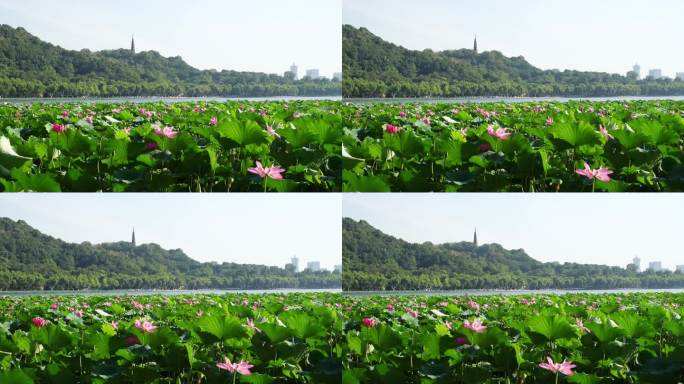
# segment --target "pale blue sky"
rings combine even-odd
[[[166,56],[182,56],[189,64],[201,69],[230,69],[283,74],[294,61],[299,66],[301,75],[308,68],[319,68],[322,75],[329,77],[335,72],[341,71],[341,0],[192,0],[125,0],[109,1],[75,0],[50,1],[46,0],[0,0],[0,23],[23,27],[44,40],[69,49],[79,50],[83,48],[98,50],[130,47],[131,34],[135,34],[136,50],[155,50]]]
[[[437,243],[472,241],[474,227],[477,227],[479,243],[498,243],[509,249],[525,249],[530,256],[541,261],[577,262],[624,266],[637,254],[642,260],[642,268],[650,261],[662,261],[664,267],[672,269],[678,264],[684,264],[684,250],[682,246],[682,230],[684,222],[684,194],[509,194],[503,193],[481,194],[343,194],[343,216],[358,219],[363,219],[384,232],[411,242],[431,241]]]
[[[642,66],[642,77],[649,68],[660,68],[671,78],[675,72],[684,72],[684,51],[680,50],[684,29],[681,17],[684,13],[684,2],[679,0],[523,0],[519,1],[503,0],[344,0],[343,22],[357,26],[364,26],[384,39],[411,49],[438,49],[473,48],[473,36],[477,34],[480,51],[497,50],[508,56],[524,56],[531,64],[544,69],[562,69],[593,70],[625,74],[636,61]]]
[[[135,226],[137,243],[157,243],[167,249],[182,248],[188,256],[200,261],[219,261],[284,266],[294,254],[300,258],[300,268],[310,261],[320,260],[323,268],[331,269],[341,262],[341,199],[339,194],[175,194],[171,193],[123,194],[43,194],[0,194],[0,216],[23,220],[45,233],[69,242],[89,241],[93,243],[130,241],[132,226]]]

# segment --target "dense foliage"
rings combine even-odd
[[[497,244],[488,244],[475,247],[472,243],[462,242],[436,245],[431,243],[414,244],[386,235],[366,222],[345,218],[343,222],[343,287],[344,291],[379,290],[444,290],[467,289],[549,289],[553,288],[578,289],[653,288],[684,288],[684,274],[677,272],[637,272],[631,269],[601,265],[592,265],[573,263],[542,263],[530,257],[522,250],[507,250]]]
[[[507,58],[498,51],[478,53],[469,49],[452,50],[437,52],[428,49],[421,51],[409,50],[385,41],[366,29],[345,25],[343,29],[343,97],[448,97],[471,96],[559,96],[684,95],[684,81],[664,79],[655,80],[649,79],[639,80],[632,76],[594,72],[542,70],[531,65],[522,57]]]
[[[345,304],[349,314],[345,330],[343,383],[547,383],[678,383],[684,381],[684,327],[681,320],[684,313],[684,294],[647,293],[610,295],[572,294],[562,295],[455,297],[431,296],[427,297],[401,296],[347,298]]]
[[[114,103],[94,104],[9,104],[0,106],[0,188],[9,191],[255,191],[339,191],[341,171],[341,130],[340,102],[329,101],[253,102],[232,101],[228,102],[118,104]]]
[[[598,102],[585,101],[526,103],[437,103],[356,103],[345,104],[342,112],[345,131],[343,142],[344,169],[343,179],[345,191],[589,191],[684,191],[684,101],[664,101]]]
[[[250,72],[199,70],[187,64],[179,57],[166,58],[154,51],[135,53],[124,49],[96,52],[86,50],[70,51],[43,41],[21,28],[13,28],[7,25],[0,25],[0,97],[72,97],[89,96],[93,97],[124,96],[222,96],[254,97],[291,95],[301,96],[340,95],[340,82],[325,79],[315,80],[296,80],[273,74]]]
[[[144,244],[135,246],[127,242],[109,243],[96,245],[86,242],[79,244],[68,243],[41,233],[24,222],[0,217],[0,290],[68,290],[91,289],[184,289],[214,288],[221,289],[324,288],[339,288],[341,283],[341,274],[326,271],[314,272],[306,270],[302,272],[271,266],[229,263],[201,263],[190,258],[180,249],[166,250],[155,244]],[[223,252],[231,253],[229,242]]]
[[[0,383],[22,384],[45,383],[339,383],[341,375],[341,353],[338,343],[342,337],[342,315],[336,308],[339,294],[315,294],[261,295],[235,294],[227,295],[90,297],[84,296],[0,298]],[[224,365],[228,358],[231,365]]]

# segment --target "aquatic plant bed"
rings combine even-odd
[[[344,136],[343,141],[344,162],[343,179],[344,191],[566,191],[576,192],[605,191],[684,191],[684,101],[621,101],[599,102],[581,101],[517,103],[347,103],[343,109]]]
[[[578,293],[561,295],[487,296],[392,296],[346,297],[343,303],[348,313],[343,346],[344,360],[344,383],[629,383],[676,383],[684,380],[684,324],[682,320],[684,295],[663,293],[607,294]]]
[[[341,350],[339,344],[343,337],[343,321],[340,310],[335,307],[342,295],[329,293],[239,294],[216,295],[94,296],[8,297],[0,298],[0,383],[288,383],[338,383],[341,378]]]
[[[187,191],[313,191],[324,192],[339,191],[341,187],[341,101],[231,101],[227,102],[134,103],[10,104],[0,105],[0,191]]]

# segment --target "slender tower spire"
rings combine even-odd
[[[477,38],[475,34],[474,42],[473,51],[476,53],[478,53],[478,49]]]
[[[476,249],[478,247],[478,243],[477,236],[476,228],[475,227],[474,233],[473,244]]]
[[[132,242],[131,240],[132,246],[136,247],[134,246],[136,246],[136,242],[135,233],[134,227],[133,226],[132,237]]]
[[[131,47],[131,51],[134,55],[136,53],[135,48],[134,36],[132,34]]]

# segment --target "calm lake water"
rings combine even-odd
[[[684,100],[684,96],[660,96],[656,97],[638,96],[621,96],[619,97],[579,97],[575,98],[563,97],[473,97],[451,98],[402,98],[388,99],[372,98],[344,99],[344,102],[365,104],[370,103],[424,103],[428,104],[443,103],[491,103],[498,102],[515,103],[538,102],[550,102],[587,101],[625,101],[648,100]]]
[[[216,102],[235,101],[281,101],[318,100],[342,100],[341,96],[302,97],[294,96],[279,96],[277,97],[232,98],[222,97],[124,97],[102,98],[8,98],[4,99],[0,98],[0,103],[24,104],[33,103],[137,103],[160,102],[172,103],[183,102],[195,102],[202,101],[207,102],[212,101]]]
[[[470,290],[448,291],[345,291],[344,295],[356,297],[379,296],[480,296],[503,295],[507,296],[518,295],[532,295],[539,294],[554,295],[573,294],[577,293],[600,294],[640,293],[654,293],[658,292],[675,293],[684,293],[684,288],[676,289],[621,289],[599,290]]]
[[[332,293],[341,293],[341,289],[275,289],[271,290],[95,290],[73,291],[8,291],[0,292],[0,297],[5,296],[67,296],[71,295],[76,296],[132,296],[155,295],[183,295],[206,294],[220,295],[225,294],[233,294],[237,293],[242,294],[261,294],[270,293],[277,294],[300,293],[319,293],[323,292]]]

